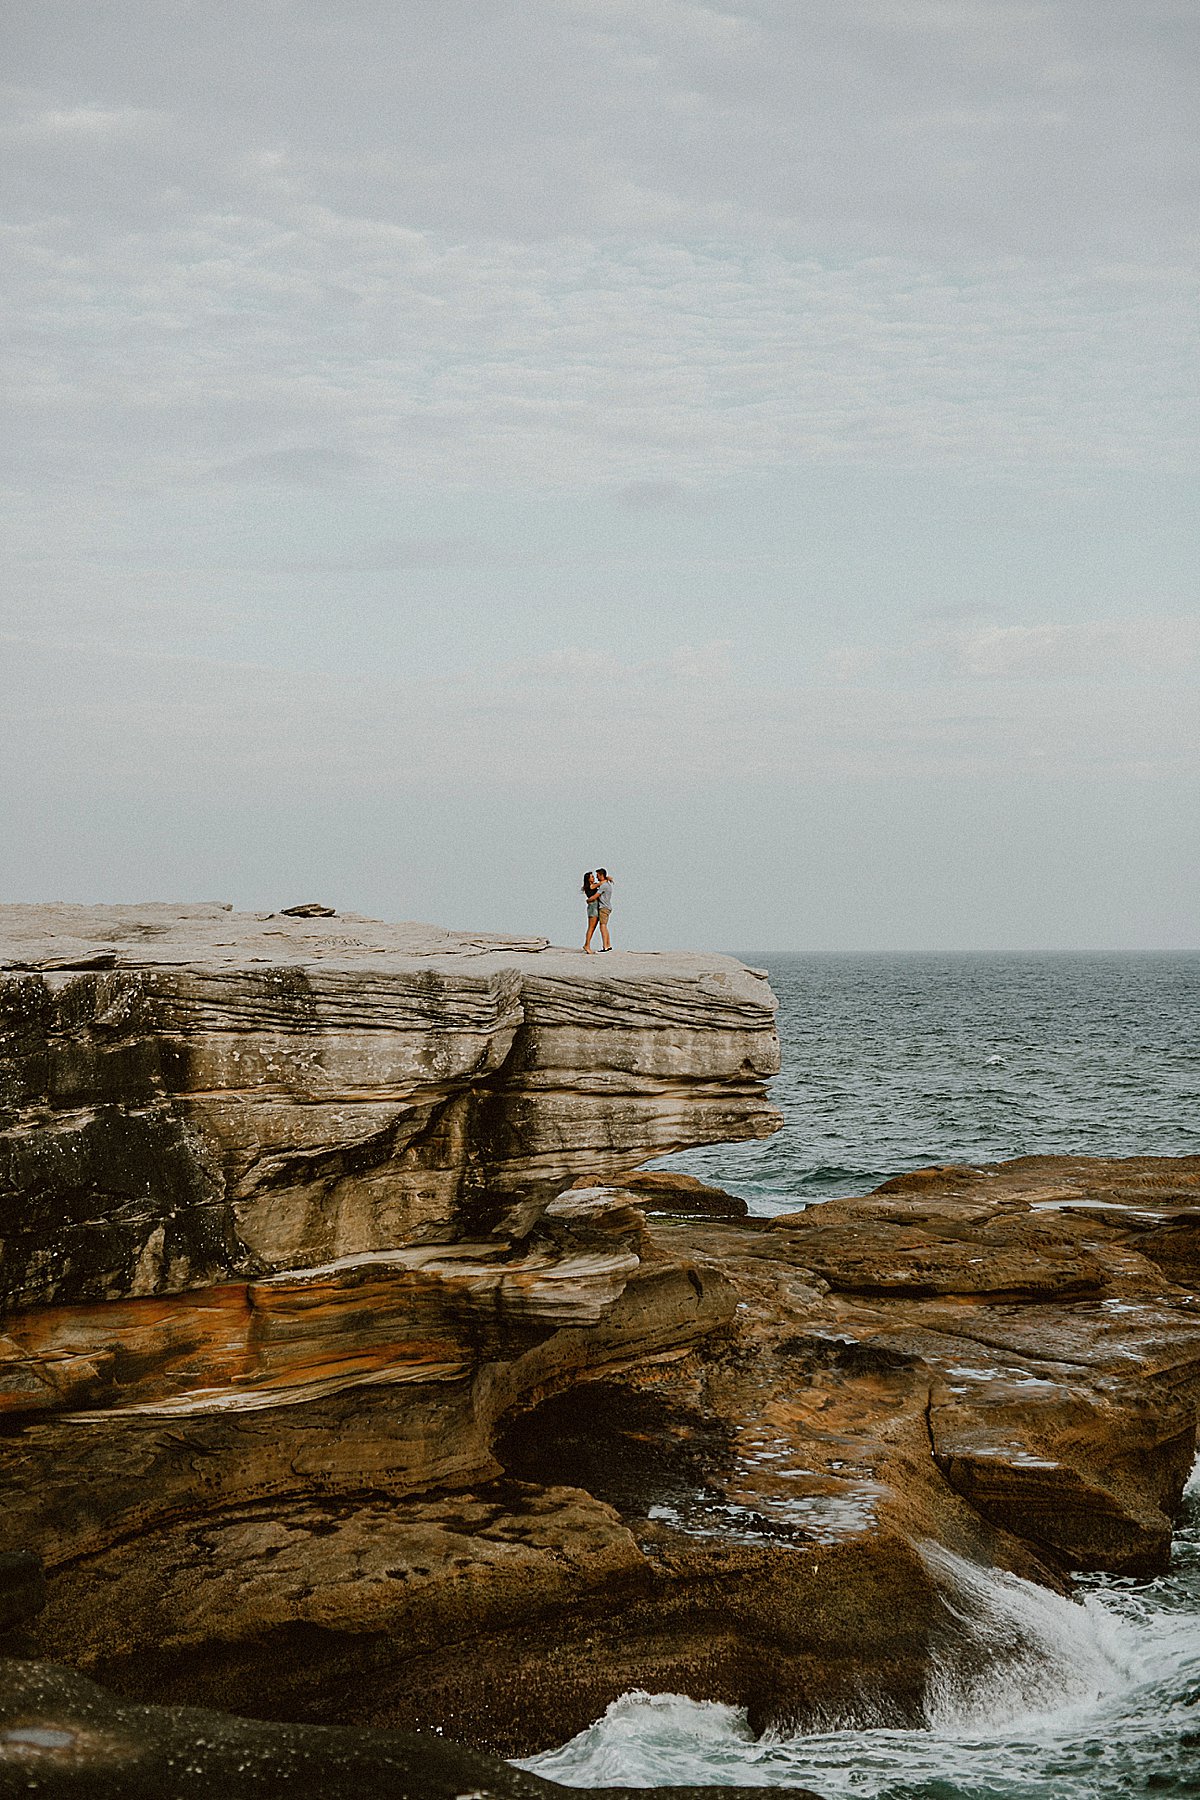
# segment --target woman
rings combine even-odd
[[[600,884],[592,871],[587,871],[583,879],[582,888],[587,904],[587,931],[583,950],[590,955],[595,953],[591,948],[591,941],[597,926],[599,913],[598,898]]]

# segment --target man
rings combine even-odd
[[[602,952],[612,950],[609,934],[608,922],[612,908],[612,899],[613,881],[605,869],[598,867],[596,873],[600,884],[597,894],[599,928],[602,940]]]

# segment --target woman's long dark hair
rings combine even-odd
[[[594,890],[594,876],[592,871],[588,871],[584,874],[581,891],[590,899]]]

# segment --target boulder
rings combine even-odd
[[[263,1723],[197,1709],[122,1703],[79,1675],[41,1663],[0,1661],[0,1786],[5,1793],[35,1793],[47,1800],[291,1800],[298,1794],[318,1794],[321,1800],[360,1800],[365,1791],[420,1800],[602,1800],[641,1800],[645,1789],[569,1789],[437,1736]],[[656,1790],[674,1800],[760,1800],[760,1789],[678,1788]],[[805,1789],[777,1789],[794,1800],[819,1800]]]
[[[616,1178],[619,1185],[631,1193],[652,1214],[680,1215],[687,1217],[727,1219],[744,1218],[749,1214],[745,1200],[689,1175],[672,1171],[631,1170]],[[578,1186],[590,1179],[584,1177]]]

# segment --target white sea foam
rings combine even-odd
[[[1145,1793],[1194,1794],[1200,1769],[1200,1463],[1189,1485],[1190,1511],[1171,1574],[1151,1583],[1094,1578],[1079,1599],[1068,1599],[1012,1575],[985,1570],[934,1547],[926,1555],[947,1599],[954,1626],[934,1663],[927,1690],[927,1730],[849,1729],[755,1740],[741,1710],[672,1694],[628,1693],[570,1743],[522,1765],[567,1785],[803,1785],[835,1800],[1107,1800]]]
[[[561,1748],[519,1763],[549,1779],[571,1786],[705,1784],[768,1784],[770,1777],[756,1779],[751,1772],[761,1757],[763,1746],[752,1737],[743,1710],[713,1702],[694,1701],[679,1694],[651,1694],[636,1690],[610,1704],[603,1717]]]
[[[933,1545],[925,1548],[925,1560],[939,1580],[956,1628],[946,1647],[935,1655],[926,1691],[926,1710],[931,1730],[947,1733],[982,1730],[1061,1712],[1066,1707],[1093,1704],[1103,1696],[1121,1691],[1133,1680],[1137,1657],[1136,1635],[1125,1622],[1095,1601],[1079,1603],[1009,1573],[984,1569]]]

